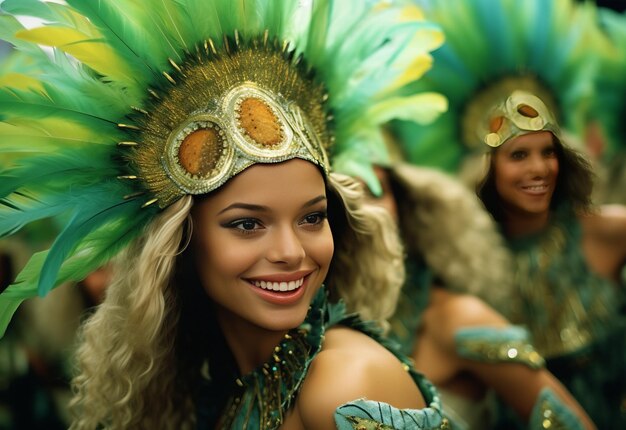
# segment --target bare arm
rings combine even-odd
[[[532,369],[524,364],[512,362],[492,363],[468,359],[459,355],[455,338],[458,330],[469,327],[486,327],[503,328],[510,325],[506,319],[479,299],[471,296],[457,295],[443,290],[434,294],[435,300],[427,312],[424,323],[425,330],[420,337],[418,347],[415,352],[416,367],[437,385],[459,392],[459,388],[464,389],[468,388],[457,384],[460,374],[469,373],[475,380],[475,385],[493,389],[524,421],[528,422],[532,410],[537,401],[539,394],[543,388],[550,388],[569,409],[576,414],[586,430],[596,428],[579,404],[551,373],[544,369]],[[433,374],[428,370],[434,368]],[[462,391],[458,394],[469,394]]]
[[[626,206],[614,204],[601,206],[598,213],[581,219],[584,230],[583,247],[586,259],[591,269],[598,274],[616,282],[620,281],[621,272],[626,264]]]

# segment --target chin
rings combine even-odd
[[[268,315],[268,318],[264,318],[264,321],[259,322],[260,326],[270,331],[287,331],[298,327],[303,323],[307,315],[309,306],[308,305],[300,309],[294,309],[275,311]]]

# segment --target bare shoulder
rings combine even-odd
[[[400,409],[417,409],[425,407],[425,403],[417,386],[401,362],[390,352],[367,335],[351,329],[338,326],[327,331],[322,349],[312,362],[298,398],[298,408],[305,428],[334,428],[334,411],[341,405],[357,399],[365,399],[383,402]]]
[[[511,324],[503,316],[479,298],[471,295],[454,293],[441,288],[435,288],[432,293],[431,301],[424,317],[425,335],[438,340],[445,349],[455,349],[454,336],[459,329],[469,327],[487,326],[497,328],[505,327]]]
[[[596,213],[580,217],[583,230],[583,248],[588,266],[599,275],[619,282],[622,269],[626,263],[626,206],[614,204],[614,205],[602,205]]]
[[[594,253],[598,251],[597,247],[609,249],[621,257],[626,251],[626,206],[614,204],[612,205],[603,205],[599,207],[598,211],[592,214],[583,216],[579,218],[583,227],[586,241],[592,244]]]

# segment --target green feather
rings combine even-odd
[[[48,23],[58,23],[68,27],[77,29],[88,34],[92,32],[93,26],[84,17],[73,12],[71,8],[63,4],[43,2],[36,0],[4,0],[0,7],[4,11],[13,15],[19,15],[36,17],[41,19]]]
[[[152,35],[153,31],[152,24],[145,21],[153,5],[140,1],[118,0],[114,2],[106,1],[67,0],[67,3],[90,20],[104,36],[107,42],[119,53],[121,57],[127,59],[129,65],[135,67],[137,79],[141,81],[148,80],[149,82],[160,75],[160,71],[166,67],[167,52],[164,45]]]
[[[588,17],[579,13],[582,6],[571,0],[471,0],[420,0],[427,18],[440,25],[446,34],[446,43],[439,49],[433,52],[434,64],[424,77],[403,90],[402,95],[432,91],[443,94],[449,101],[449,111],[446,118],[418,127],[408,122],[394,122],[394,133],[402,138],[400,142],[412,162],[457,172],[463,159],[481,147],[479,141],[472,147],[462,139],[462,123],[467,105],[481,91],[502,79],[525,76],[534,78],[549,91],[556,100],[562,117],[558,119],[561,126],[581,138],[589,106],[594,94],[592,83],[595,43],[599,29],[590,23]]]
[[[138,200],[122,200],[117,194],[111,194],[107,187],[100,189],[94,187],[87,192],[91,199],[87,202],[82,202],[71,219],[52,245],[49,253],[42,267],[38,285],[38,292],[40,296],[44,296],[56,285],[60,268],[66,259],[91,232],[116,219],[122,218],[127,219],[137,212],[142,202]]]

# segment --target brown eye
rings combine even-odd
[[[524,104],[518,106],[517,110],[519,114],[525,117],[531,118],[535,118],[539,116],[538,112],[535,109],[528,105]]]
[[[210,128],[203,128],[195,131],[186,136],[179,148],[178,154],[180,166],[190,174],[199,177],[207,177],[213,170],[216,167],[224,147],[224,143],[217,130]]]

